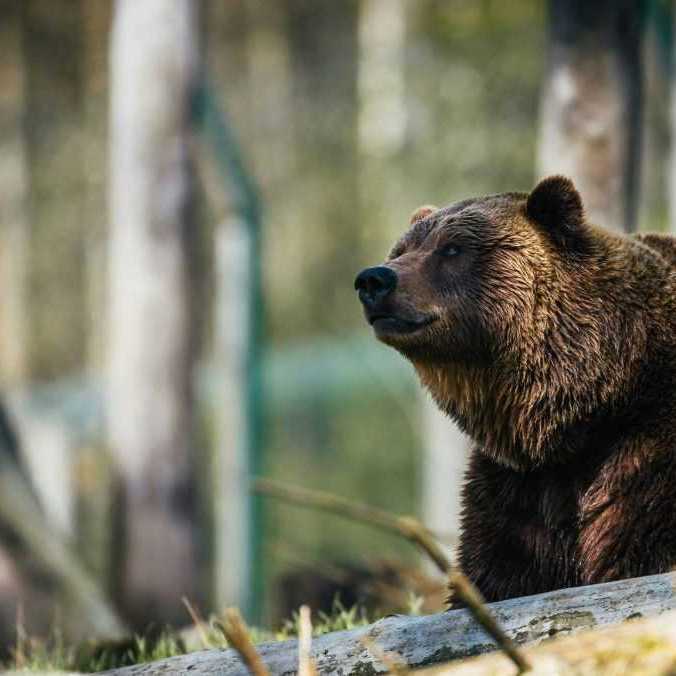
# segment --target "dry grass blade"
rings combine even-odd
[[[299,676],[317,676],[317,671],[316,666],[311,656],[312,636],[311,612],[309,606],[303,605],[299,611],[298,655],[299,667],[298,672]]]
[[[527,660],[511,639],[505,633],[491,614],[479,592],[464,574],[453,569],[450,561],[429,530],[413,517],[396,516],[374,507],[349,500],[329,493],[290,486],[274,480],[259,478],[254,481],[253,490],[257,493],[302,506],[329,512],[403,536],[415,544],[429,556],[442,573],[449,574],[449,584],[459,599],[465,604],[476,620],[515,664],[521,673],[529,668]]]
[[[207,625],[201,616],[199,612],[191,603],[187,597],[183,596],[181,600],[191,618],[196,631],[197,631],[203,648],[208,648],[212,645],[205,628]]]
[[[27,661],[26,656],[26,647],[28,643],[28,638],[25,626],[25,618],[23,601],[17,604],[15,628],[16,626],[16,642],[14,654],[14,661],[17,669],[23,669],[25,666]]]
[[[248,629],[237,608],[227,608],[224,614],[224,621],[217,625],[224,634],[232,648],[236,650],[247,667],[253,676],[270,676],[269,670],[262,661],[251,640]]]

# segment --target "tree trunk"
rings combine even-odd
[[[642,85],[641,50],[641,3],[634,0],[600,0],[594,3],[583,0],[549,0],[549,55],[541,108],[541,132],[538,168],[540,175],[562,173],[571,177],[579,188],[588,214],[592,221],[604,226],[626,231],[635,230],[639,195]]]
[[[107,177],[106,172],[107,148],[107,113],[109,82],[108,63],[108,38],[110,31],[112,8],[111,0],[82,1],[83,46],[82,81],[83,97],[82,124],[84,141],[82,151],[85,170],[82,202],[83,218],[86,228],[83,234],[86,289],[86,317],[87,353],[85,363],[87,368],[95,377],[99,377],[105,362],[106,251],[107,215],[101,207],[106,203]]]
[[[671,73],[671,99],[670,116],[671,138],[670,168],[669,181],[668,185],[669,191],[670,233],[676,235],[676,71],[672,66]],[[674,24],[671,31],[676,30],[676,12],[673,12],[673,20]]]
[[[84,180],[82,117],[83,98],[82,81],[82,0],[22,0],[19,4],[24,14],[23,33],[26,68],[26,115],[24,123],[29,181],[29,211],[30,233],[28,266],[29,324],[26,338],[30,375],[41,379],[52,378],[83,368],[86,342],[84,263],[82,240],[84,226],[82,209]]]
[[[190,382],[193,364],[190,303],[191,293],[188,263],[192,185],[188,155],[189,109],[197,59],[196,4],[193,0],[120,0],[116,1],[111,50],[111,111],[110,256],[109,260],[110,310],[108,361],[108,435],[120,478],[120,572],[120,594],[124,609],[137,624],[186,621],[181,596],[195,600],[198,594],[196,522],[191,444],[193,396]]]
[[[0,42],[3,46],[3,57],[0,63],[0,183],[3,187],[3,197],[0,203],[0,288],[2,294],[0,302],[0,375],[5,384],[18,385],[24,381],[27,371],[26,339],[27,287],[27,256],[28,236],[27,195],[28,188],[24,129],[25,97],[25,63],[23,49],[21,10],[19,3],[5,2],[2,6],[2,21],[0,25]]]

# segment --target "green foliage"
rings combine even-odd
[[[312,627],[314,638],[328,633],[353,629],[369,624],[375,620],[369,618],[366,610],[358,606],[346,608],[337,597],[334,601],[331,613],[318,612],[318,617],[313,619]],[[284,621],[281,628],[276,634],[276,640],[284,640],[298,636],[299,631],[299,613],[295,611],[291,619]]]
[[[12,652],[12,660],[4,668],[18,671],[35,672],[63,671],[70,672],[94,672],[153,661],[186,653],[186,648],[179,632],[167,629],[156,636],[135,636],[131,639],[114,642],[97,642],[67,643],[59,629],[55,629],[46,640],[28,636],[19,628],[17,643]]]
[[[419,466],[416,452],[419,441],[415,429],[417,405],[415,392],[412,388],[397,392],[385,389],[379,393],[354,392],[339,402],[323,399],[320,395],[305,405],[271,417],[268,427],[270,436],[266,476],[364,501],[394,513],[416,513],[418,504]],[[274,588],[281,576],[301,565],[315,565],[319,568],[326,562],[358,565],[383,559],[414,562],[418,554],[413,547],[399,537],[335,516],[268,500],[264,504],[266,523],[266,576],[271,590],[268,607],[272,610]]]
[[[8,667],[16,670],[35,671],[70,671],[75,668],[77,650],[74,646],[66,644],[61,633],[56,631],[48,642],[26,637],[19,631],[19,637],[14,651],[12,664]]]
[[[129,657],[137,663],[142,663],[151,662],[170,657],[185,654],[185,648],[180,638],[171,632],[167,631],[161,635],[157,641],[151,641],[143,637],[136,637],[134,650],[130,653]]]

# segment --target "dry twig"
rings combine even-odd
[[[317,670],[311,655],[312,636],[311,609],[306,605],[302,605],[299,610],[298,656],[299,665],[298,676],[317,676]]]
[[[452,571],[449,575],[449,585],[458,597],[469,609],[475,619],[496,642],[501,649],[514,663],[521,673],[526,671],[531,667],[523,653],[507,635],[495,619],[478,590],[464,574],[459,571]]]
[[[204,621],[199,612],[191,603],[187,597],[183,596],[181,600],[191,618],[196,631],[197,631],[204,650],[213,646],[209,638],[206,629],[207,623]]]
[[[396,516],[383,510],[361,503],[357,503],[333,494],[291,486],[271,479],[258,478],[253,483],[253,490],[257,493],[301,506],[327,511],[404,537],[418,546],[429,556],[442,573],[448,572],[451,566],[450,561],[429,530],[415,518],[407,516]]]
[[[217,625],[223,632],[232,648],[236,650],[247,667],[253,676],[270,676],[269,671],[261,659],[252,642],[246,625],[237,608],[227,608],[224,614],[224,622]]]

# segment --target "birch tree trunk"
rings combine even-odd
[[[110,296],[107,409],[109,442],[120,475],[121,577],[119,591],[124,609],[135,624],[185,621],[180,597],[197,598],[198,580],[191,436],[193,399],[191,388],[192,352],[190,303],[191,295],[187,242],[190,234],[191,174],[188,156],[189,107],[197,60],[196,15],[198,4],[191,0],[116,0],[111,49],[111,147],[109,288]]]
[[[25,100],[25,67],[22,40],[21,9],[16,3],[3,3],[3,19],[0,25],[0,42],[3,46],[3,57],[0,63],[0,183],[3,187],[3,197],[0,204],[0,289],[2,294],[0,304],[0,372],[3,382],[14,385],[19,384],[25,379],[27,371],[26,341],[28,220],[27,215],[27,171],[23,121]]]
[[[628,231],[635,230],[639,190],[642,86],[641,47],[641,3],[631,0],[549,0],[549,48],[547,72],[542,96],[540,142],[538,168],[539,174],[564,173],[576,182],[591,220],[603,226]]]

